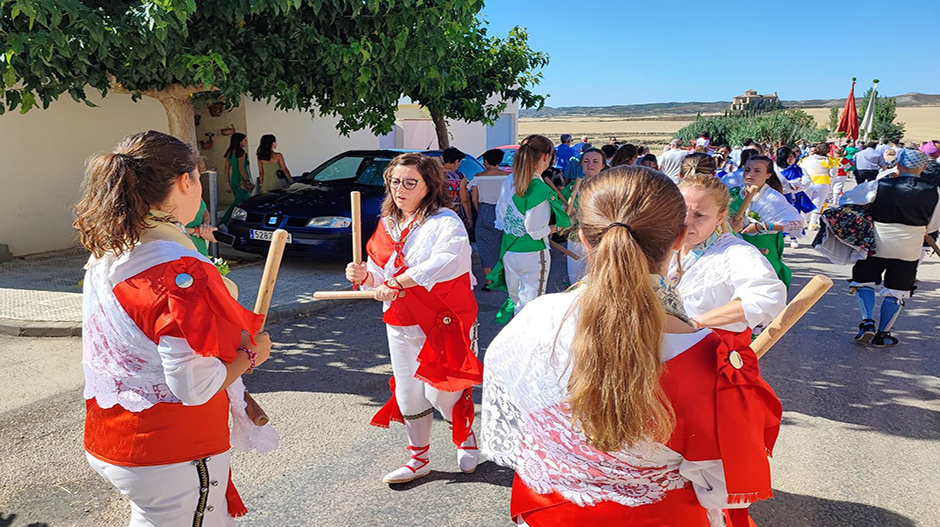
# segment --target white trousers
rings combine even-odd
[[[566,245],[568,250],[582,257],[579,261],[568,256],[566,257],[567,263],[567,268],[569,284],[574,284],[583,278],[586,268],[586,259],[583,245],[578,241],[569,239]]]
[[[92,468],[130,499],[131,510],[129,527],[192,527],[197,514],[201,515],[203,527],[235,527],[235,520],[229,515],[225,496],[230,471],[230,452],[209,457],[204,464],[194,461],[165,465],[138,467],[119,466],[102,461],[86,452],[86,457]],[[201,497],[202,488],[206,489],[206,498],[203,504]]]
[[[832,180],[832,190],[830,198],[833,207],[837,207],[839,199],[843,191],[847,177],[848,176],[835,176],[831,178]]]
[[[818,225],[819,221],[819,217],[823,209],[825,203],[830,194],[831,184],[812,184],[804,190],[804,191],[811,200],[816,209],[810,213],[810,225]]]
[[[396,386],[395,395],[402,415],[407,419],[416,419],[430,413],[433,409],[437,409],[445,420],[451,422],[453,408],[462,395],[462,391],[448,392],[438,390],[414,377],[418,367],[417,357],[426,340],[426,336],[419,326],[408,326],[404,327],[387,325],[387,332],[390,356]]]
[[[549,275],[551,259],[549,249],[547,248],[541,251],[524,253],[506,252],[503,257],[506,283],[509,295],[515,305],[515,314],[518,314],[527,303],[545,293]]]

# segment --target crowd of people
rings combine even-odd
[[[884,347],[899,343],[890,332],[906,299],[913,293],[925,235],[940,229],[940,143],[928,142],[916,149],[844,142],[770,146],[746,139],[740,147],[716,146],[706,132],[690,144],[674,138],[659,157],[644,146],[608,144],[596,149],[585,136],[575,145],[567,134],[558,145],[536,134],[521,141],[509,171],[502,170],[503,151],[484,152],[485,170],[469,179],[457,170],[464,153],[446,149],[440,161],[417,153],[400,154],[384,170],[385,195],[379,225],[366,246],[367,261],[347,264],[346,279],[382,303],[392,372],[389,401],[373,416],[372,425],[404,424],[408,459],[381,479],[392,485],[430,474],[429,444],[435,411],[449,424],[459,471],[474,472],[482,455],[515,471],[510,508],[512,520],[524,525],[618,525],[749,526],[748,505],[772,496],[769,462],[781,421],[782,405],[760,373],[750,340],[785,308],[791,275],[783,257],[787,237],[793,245],[805,228],[825,230],[824,243],[872,249],[853,262],[851,287],[863,319],[855,340]],[[84,284],[85,451],[90,465],[131,500],[131,525],[230,525],[247,510],[235,490],[228,455],[230,447],[268,449],[278,441],[270,426],[246,425],[243,375],[266,360],[272,346],[259,317],[236,303],[237,291],[195,247],[185,227],[202,216],[198,158],[189,146],[165,134],[150,132],[126,137],[112,152],[90,160],[75,224],[91,256]],[[479,359],[477,294],[506,293],[496,318],[506,325]],[[232,190],[245,192],[244,136],[234,135],[227,172]],[[553,246],[566,242],[568,288],[548,294]],[[290,175],[272,137],[263,140],[258,173]],[[482,293],[476,293],[471,260],[473,231],[484,270]],[[477,437],[472,388],[481,385],[483,404]],[[869,221],[868,246],[858,242],[860,219]],[[878,289],[884,297],[877,323],[874,314]],[[847,177],[859,184],[844,193]]]

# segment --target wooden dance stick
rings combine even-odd
[[[748,192],[742,202],[741,206],[732,220],[732,225],[742,220],[750,203],[756,195],[760,187],[752,186],[748,188]]]
[[[564,254],[569,257],[576,261],[579,261],[581,257],[575,253],[569,250],[565,247],[558,243],[550,240],[550,245]]]
[[[359,191],[353,191],[350,193],[351,205],[351,218],[352,240],[352,262],[359,265],[362,261],[362,233],[361,210],[361,195]]]
[[[800,291],[785,308],[764,330],[751,344],[751,348],[756,354],[759,359],[788,331],[793,327],[796,323],[833,285],[832,280],[824,275],[816,275]]]
[[[936,242],[929,234],[925,234],[925,240],[937,256],[940,257],[940,248]]]
[[[287,241],[287,231],[278,228],[274,233],[271,241],[255,305],[254,312],[265,317],[258,331],[263,331],[274,290],[279,268]],[[246,412],[256,426],[263,426],[269,422],[269,418],[261,407],[246,390],[245,394]],[[246,373],[253,373],[249,369]]]
[[[563,203],[567,203],[563,195],[559,189],[555,186],[553,182],[549,179],[542,178],[542,179],[559,197],[562,201]]]
[[[375,299],[374,291],[319,291],[314,293],[313,297],[317,300],[346,300]],[[398,296],[400,297],[404,296],[405,292],[401,291]]]

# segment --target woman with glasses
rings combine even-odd
[[[368,261],[360,264],[348,263],[346,278],[364,289],[374,291],[375,299],[382,301],[393,374],[390,384],[392,395],[388,402],[372,419],[372,425],[388,427],[391,420],[404,423],[411,460],[384,477],[383,482],[391,484],[408,482],[430,474],[428,453],[434,409],[452,426],[452,439],[457,448],[457,466],[465,473],[474,472],[479,460],[473,428],[474,407],[471,397],[472,386],[482,383],[482,366],[473,351],[477,305],[472,291],[471,248],[464,223],[453,210],[442,167],[435,159],[414,152],[395,157],[384,171],[386,191],[381,221],[367,245]]]

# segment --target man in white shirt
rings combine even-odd
[[[662,154],[659,160],[662,172],[678,184],[680,179],[681,165],[685,157],[689,155],[689,151],[682,148],[682,138],[675,138],[670,143],[670,149]]]
[[[877,144],[873,141],[868,143],[864,149],[855,154],[856,168],[857,166],[856,176],[856,180],[858,184],[874,180],[877,176],[879,171],[887,167],[882,155],[876,149]]]

